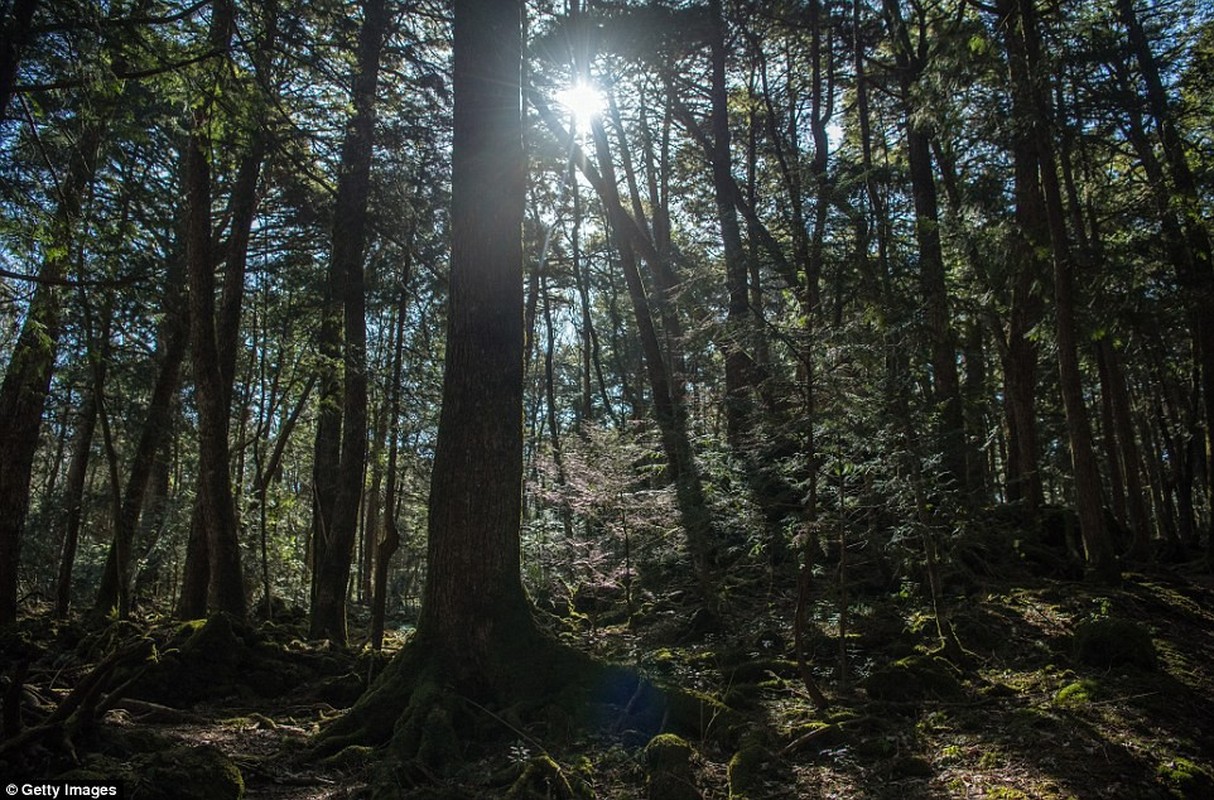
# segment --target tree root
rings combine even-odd
[[[540,637],[524,647],[507,647],[478,685],[470,685],[460,663],[422,641],[411,641],[349,712],[320,732],[307,758],[339,758],[345,748],[383,748],[385,766],[375,782],[378,794],[390,795],[404,788],[428,784],[455,775],[466,761],[487,745],[521,741],[529,743],[546,756],[542,741],[563,741],[575,730],[597,730],[622,736],[639,746],[664,729],[695,737],[733,735],[733,711],[710,696],[655,686],[631,668],[601,663],[549,637]],[[576,797],[577,787],[553,774],[539,776],[545,765],[533,765],[527,782],[545,783],[559,797]]]
[[[91,726],[118,702],[142,674],[154,651],[154,643],[149,639],[143,638],[115,650],[92,669],[43,721],[19,732],[0,743],[0,760],[6,759],[37,744],[50,740],[76,760],[72,741],[78,732]],[[115,674],[120,668],[141,665],[133,675],[115,687],[111,688]]]

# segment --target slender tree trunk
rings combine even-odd
[[[728,301],[724,341],[725,379],[725,414],[728,441],[735,452],[747,457],[753,429],[753,399],[754,381],[751,349],[752,345],[748,266],[742,241],[734,194],[736,186],[732,173],[731,141],[726,80],[727,44],[727,28],[720,0],[711,0],[709,5],[713,28],[711,47],[711,111],[709,121],[711,135],[708,149],[717,214],[723,248]]]
[[[1147,103],[1158,130],[1173,189],[1164,217],[1177,217],[1183,236],[1183,247],[1176,248],[1178,281],[1188,305],[1195,363],[1200,371],[1200,384],[1203,401],[1206,440],[1205,471],[1207,478],[1207,502],[1214,520],[1214,313],[1214,255],[1208,221],[1202,217],[1203,198],[1188,158],[1186,145],[1177,124],[1176,116],[1161,77],[1158,64],[1131,0],[1117,0],[1117,8],[1145,84]],[[1214,567],[1214,523],[1210,532],[1210,563]]]
[[[366,234],[366,211],[370,188],[370,174],[380,56],[387,30],[388,18],[386,0],[366,0],[363,6],[364,19],[359,38],[358,68],[353,93],[355,111],[344,140],[336,206],[330,271],[334,297],[341,299],[343,314],[341,446],[333,513],[326,530],[326,545],[317,551],[311,633],[314,638],[328,638],[342,646],[347,642],[346,601],[362,494],[367,446],[367,426],[366,303],[363,265]],[[317,472],[326,468],[316,464]]]
[[[90,389],[89,394],[80,410],[72,448],[72,455],[67,474],[64,495],[64,540],[62,545],[56,592],[56,616],[62,619],[68,616],[71,605],[73,569],[78,548],[83,508],[83,498],[95,430],[98,417],[98,383],[103,383],[104,373],[102,366],[102,374]]]
[[[1133,543],[1130,557],[1137,559],[1149,558],[1153,530],[1146,510],[1145,495],[1141,480],[1141,458],[1134,429],[1130,396],[1124,372],[1115,349],[1107,337],[1103,337],[1095,344],[1102,354],[1108,373],[1108,382],[1111,392],[1111,411],[1126,491],[1126,504],[1129,525],[1133,534]]]
[[[897,2],[886,0],[884,6],[891,35],[895,42],[895,57],[899,66],[907,147],[907,156],[915,214],[915,233],[919,251],[920,290],[923,298],[925,324],[930,356],[934,400],[939,416],[938,425],[944,482],[960,490],[961,497],[968,497],[964,412],[956,360],[957,348],[956,336],[951,326],[940,226],[939,204],[932,162],[930,134],[917,119],[910,105],[914,87],[927,66],[921,42],[918,48],[912,43]]]
[[[1016,228],[1012,234],[1011,250],[1017,262],[1012,281],[1004,360],[1004,382],[1009,435],[1007,489],[1009,500],[1023,502],[1030,517],[1035,517],[1044,502],[1044,489],[1041,475],[1036,410],[1038,346],[1031,334],[1043,315],[1043,303],[1037,286],[1046,279],[1042,253],[1050,247],[1038,166],[1040,159],[1037,141],[1029,124],[1013,125],[1012,152]],[[996,25],[1003,33],[1006,48],[1013,119],[1027,121],[1032,113],[1033,91],[1023,39],[1018,30],[1016,0],[1000,0]]]
[[[710,565],[711,519],[703,492],[702,483],[687,430],[686,407],[680,400],[663,356],[661,343],[649,307],[634,248],[639,243],[647,241],[634,220],[628,217],[619,201],[616,181],[605,134],[600,123],[595,123],[594,129],[601,180],[593,180],[607,208],[641,342],[645,369],[650,385],[654,417],[660,431],[671,479],[675,486],[680,515],[694,569],[706,599],[712,604]],[[649,242],[651,265],[661,259]]]
[[[406,288],[410,271],[409,256],[406,254],[397,312],[387,415],[388,454],[383,519],[383,535],[375,545],[373,561],[373,576],[370,643],[376,652],[382,649],[386,618],[388,572],[391,558],[399,548],[401,538],[397,525],[398,505],[396,490],[399,483],[398,472],[398,455],[400,436],[400,399],[403,368],[404,340],[407,298]]]
[[[39,278],[0,385],[0,628],[16,621],[21,542],[29,506],[33,462],[39,440],[42,418],[62,331],[59,282],[65,276],[81,212],[81,200],[95,170],[95,162],[106,124],[104,111],[87,124],[79,139],[59,191],[59,202],[53,217],[52,235],[54,247],[49,247],[39,271]]]
[[[134,450],[118,516],[115,521],[113,538],[94,604],[94,611],[105,616],[116,610],[124,618],[128,610],[121,601],[129,594],[131,555],[139,520],[144,509],[150,477],[158,455],[169,438],[172,427],[173,402],[179,390],[181,366],[186,356],[190,330],[189,312],[181,289],[185,276],[184,264],[174,257],[167,274],[163,304],[165,321],[160,332],[159,363],[142,430]],[[205,614],[205,603],[201,609],[187,609],[196,612],[184,616],[191,618]]]
[[[1078,357],[1074,260],[1069,239],[1049,126],[1050,115],[1042,68],[1043,63],[1034,0],[1018,0],[1020,34],[1023,38],[1027,71],[1033,87],[1030,121],[1039,157],[1038,168],[1045,201],[1046,217],[1053,257],[1055,318],[1059,374],[1073,470],[1077,508],[1086,561],[1093,577],[1102,581],[1115,582],[1120,574],[1103,516],[1100,477],[1093,449]]]

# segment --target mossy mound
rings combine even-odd
[[[251,628],[225,614],[219,614],[210,618],[182,623],[164,646],[162,656],[138,681],[131,692],[135,697],[177,707],[185,707],[206,700],[251,694],[260,697],[278,697],[315,677],[313,672],[295,661],[285,658],[279,650],[269,645]]]
[[[1184,800],[1196,800],[1214,797],[1214,776],[1206,769],[1185,758],[1175,758],[1159,764],[1156,770],[1156,776],[1174,797]]]
[[[939,699],[957,699],[964,694],[957,668],[940,656],[917,654],[893,662],[873,671],[861,684],[871,699],[892,702],[908,702],[934,698]]]
[[[1108,617],[1084,622],[1077,626],[1073,639],[1074,654],[1077,661],[1088,666],[1104,669],[1126,666],[1148,671],[1157,670],[1158,656],[1150,634],[1141,624],[1128,620]]]
[[[1097,681],[1090,679],[1083,679],[1066,685],[1056,693],[1053,699],[1054,704],[1060,707],[1074,709],[1082,707],[1092,702],[1099,693],[1100,687]]]
[[[245,793],[243,777],[237,766],[219,749],[210,745],[172,745],[161,749],[118,758],[99,755],[91,757],[84,765],[58,776],[62,780],[120,781],[125,788],[127,800],[241,800]]]
[[[655,736],[646,746],[644,753],[646,769],[646,790],[648,800],[701,800],[701,795],[696,785],[692,765],[693,749],[685,739],[675,734],[666,733]]]
[[[180,746],[139,757],[133,762],[134,782],[131,793],[132,800],[240,800],[244,795],[244,783],[239,768],[218,749],[209,745],[196,746]]]
[[[760,772],[769,755],[759,736],[753,734],[743,737],[741,745],[731,758],[727,766],[728,794],[729,800],[747,800],[758,796],[751,793],[761,789],[762,782]]]

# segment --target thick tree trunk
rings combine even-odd
[[[520,577],[523,357],[521,234],[526,160],[523,153],[520,104],[522,3],[514,2],[487,3],[457,0],[455,8],[455,104],[452,192],[452,245],[448,330],[442,408],[431,482],[427,574],[417,638],[441,649],[459,672],[446,677],[456,689],[477,696],[500,689],[503,679],[499,653],[537,633]]]
[[[212,183],[210,165],[211,133],[222,77],[223,63],[205,76],[204,94],[193,107],[185,153],[184,178],[186,201],[186,256],[189,289],[191,354],[198,419],[199,461],[198,491],[179,610],[189,616],[197,616],[198,587],[206,573],[207,607],[243,618],[246,612],[236,507],[231,478],[231,454],[228,440],[231,386],[225,362],[233,334],[221,326],[232,324],[229,316],[216,321],[215,275],[216,261],[211,218]],[[234,10],[230,0],[217,0],[213,7],[207,43],[217,51],[226,51],[234,32]],[[240,252],[242,232],[236,231],[230,246]],[[228,315],[234,303],[238,320],[239,302],[228,297]],[[187,586],[195,594],[188,602],[184,593]]]

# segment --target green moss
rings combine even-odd
[[[245,788],[240,770],[221,751],[210,745],[196,746],[176,746],[160,752],[139,756],[131,761],[133,780],[128,796],[133,800],[240,800],[244,795]]]
[[[992,770],[998,768],[1001,763],[1000,755],[997,750],[991,750],[983,751],[978,760],[978,768]]]
[[[1175,758],[1159,764],[1156,769],[1156,776],[1167,788],[1173,796],[1182,800],[1196,800],[1214,795],[1214,778],[1208,770],[1185,758]]]
[[[581,780],[565,771],[549,755],[540,755],[527,761],[517,778],[504,796],[505,800],[593,800],[593,794]]]
[[[954,745],[948,745],[941,749],[940,755],[941,760],[949,762],[958,762],[963,760],[964,752],[961,747]]]
[[[1065,686],[1056,693],[1053,699],[1054,704],[1060,707],[1074,709],[1084,706],[1093,701],[1100,688],[1098,682],[1092,679],[1082,679]]]
[[[1029,796],[1023,791],[1019,789],[1011,787],[1000,786],[987,789],[983,796],[985,800],[1029,800]]]
[[[905,702],[921,700],[926,698],[955,699],[963,694],[956,668],[943,658],[918,654],[901,659],[873,671],[861,684],[871,699],[884,701]]]
[[[1086,665],[1103,669],[1126,666],[1152,671],[1157,668],[1158,656],[1149,632],[1142,626],[1132,621],[1116,618],[1102,618],[1082,623],[1076,628],[1073,639],[1074,652],[1077,660]]]
[[[696,787],[691,761],[694,752],[688,742],[677,734],[665,733],[654,736],[647,745],[644,752],[647,776],[646,783],[648,800],[701,800],[701,795]]]
[[[728,791],[730,800],[746,800],[754,790],[760,788],[759,771],[767,756],[767,751],[763,744],[762,737],[758,732],[752,732],[743,737],[740,747],[731,758],[727,766]]]

